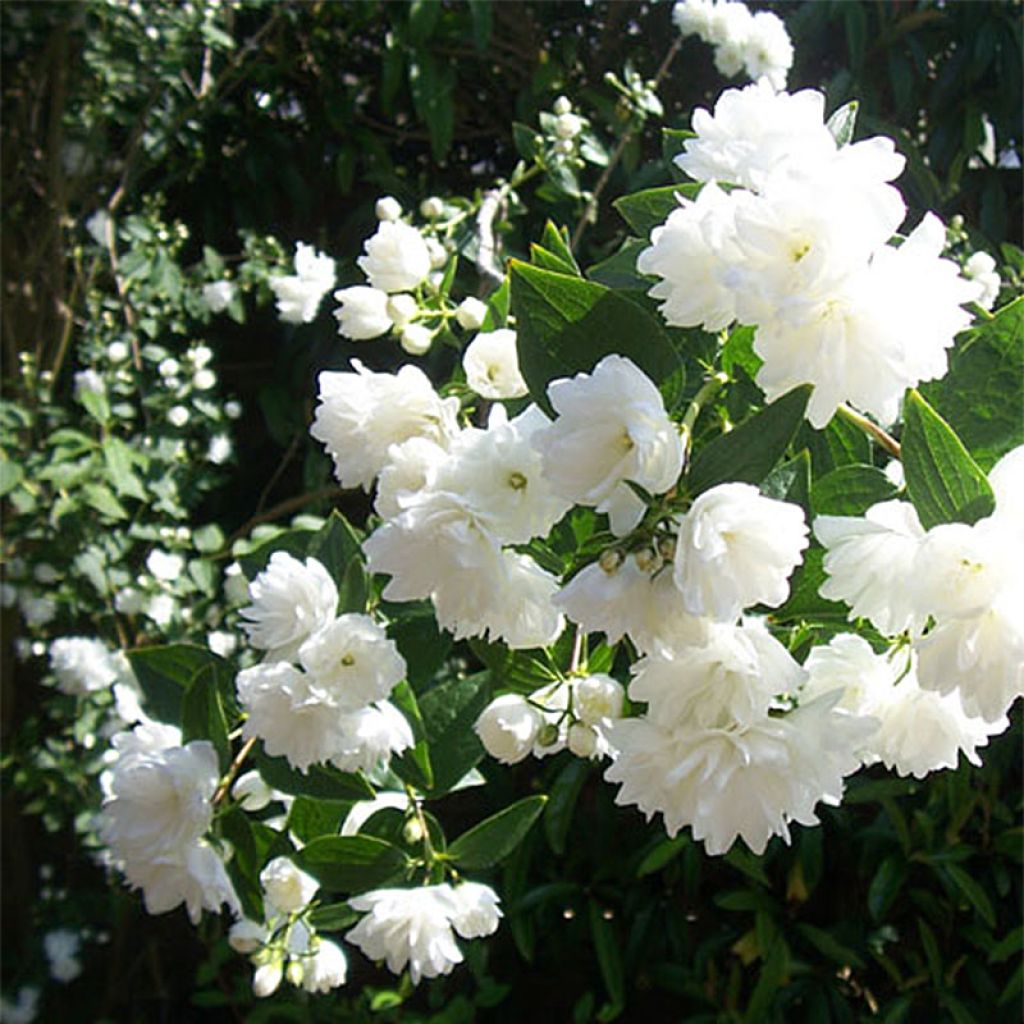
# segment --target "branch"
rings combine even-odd
[[[212,798],[212,804],[215,808],[224,798],[228,792],[243,764],[252,750],[256,742],[256,737],[252,737],[243,744],[217,788]]]
[[[880,426],[844,404],[838,406],[837,412],[840,416],[861,429],[871,437],[895,459],[901,459],[901,444]]]

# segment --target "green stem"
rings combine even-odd
[[[890,455],[897,459],[901,458],[901,444],[881,427],[848,406],[841,404],[837,410],[839,416],[861,429],[884,448]]]
[[[717,372],[705,381],[689,404],[683,419],[680,429],[682,435],[684,448],[684,459],[688,459],[689,453],[692,443],[692,436],[693,428],[702,408],[717,391],[729,381],[728,375],[723,372]]]

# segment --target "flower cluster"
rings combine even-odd
[[[315,319],[323,296],[335,285],[335,262],[325,254],[317,252],[313,246],[299,242],[296,247],[294,262],[295,274],[272,276],[267,280],[276,297],[278,313],[281,320],[287,323],[309,323]]]
[[[652,245],[639,255],[637,268],[663,279],[650,290],[669,324],[719,331],[736,322],[756,326],[754,349],[763,362],[755,378],[770,400],[804,382],[815,385],[807,414],[812,425],[822,428],[842,402],[849,402],[887,423],[894,421],[905,389],[946,373],[946,350],[971,318],[960,306],[981,296],[982,287],[961,277],[956,263],[940,257],[946,240],[942,224],[930,213],[898,247],[888,244],[907,214],[901,195],[890,183],[905,165],[889,138],[877,137],[840,147],[824,122],[824,95],[812,90],[776,94],[766,83],[723,92],[712,113],[699,108],[692,119],[696,137],[687,141],[676,163],[695,180],[706,183],[695,200],[686,199],[651,236]],[[726,192],[718,182],[740,186]]]
[[[972,524],[946,523],[924,530],[912,505],[897,500],[870,507],[864,517],[819,516],[814,524],[815,533],[826,549],[824,568],[829,577],[820,590],[823,596],[848,602],[851,617],[867,618],[886,637],[906,633],[911,641],[910,670],[924,691],[957,695],[964,714],[975,720],[969,728],[995,733],[1006,727],[1005,713],[1016,698],[1024,694],[1024,600],[1018,568],[1024,558],[1024,447],[1018,447],[1003,457],[988,476],[996,499],[993,514]],[[960,710],[951,702],[951,714]]]
[[[224,904],[237,911],[239,904],[219,851],[204,838],[212,823],[213,811],[212,799],[219,780],[218,760],[212,743],[194,740],[183,746],[178,728],[145,722],[112,738],[114,761],[102,780],[105,796],[99,832],[113,859],[133,888],[142,888],[147,910],[157,915],[184,903],[194,924],[198,922],[204,908],[216,911]]]
[[[684,37],[694,35],[713,47],[716,67],[724,76],[733,77],[743,71],[752,80],[766,79],[775,90],[785,89],[788,72],[792,66],[794,54],[792,43],[781,19],[775,14],[765,11],[752,14],[745,4],[731,0],[680,0],[673,8],[673,21]]]
[[[248,713],[243,732],[247,738],[259,737],[269,755],[284,755],[293,766],[306,772],[311,764],[330,762],[347,771],[368,770],[413,744],[412,733],[403,715],[385,698],[405,676],[406,663],[382,627],[366,614],[337,614],[338,594],[335,584],[321,563],[310,557],[304,563],[283,552],[275,552],[265,570],[250,585],[251,605],[241,610],[251,645],[268,653],[264,661],[239,673],[236,684],[239,701]]]

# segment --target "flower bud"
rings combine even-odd
[[[396,199],[390,196],[385,196],[377,201],[375,207],[375,213],[378,220],[391,222],[399,220],[402,214],[402,208]]]
[[[448,252],[442,244],[435,238],[426,238],[425,242],[430,259],[431,267],[436,270],[444,266],[448,260]]]
[[[508,764],[516,763],[528,756],[542,729],[543,722],[540,713],[519,694],[508,694],[496,698],[484,710],[476,721],[474,728],[486,751],[498,761]]]
[[[288,964],[286,971],[286,977],[289,983],[296,987],[301,987],[305,974],[305,970],[301,961],[297,959],[291,959]]]
[[[113,341],[107,346],[106,353],[108,358],[113,362],[121,362],[127,359],[129,354],[129,348],[124,342],[118,341]]]
[[[429,328],[421,324],[408,324],[402,331],[400,342],[402,349],[411,355],[421,355],[427,352],[431,346],[433,335]]]
[[[674,561],[676,552],[677,542],[676,537],[660,537],[657,543],[658,551],[664,560],[670,562]]]
[[[426,219],[433,220],[442,216],[444,212],[444,203],[439,197],[431,196],[423,200],[420,205],[420,213]]]
[[[645,547],[635,552],[634,559],[637,566],[642,572],[652,574],[658,570],[663,564],[663,560],[660,554],[650,547]]]
[[[610,548],[601,553],[599,560],[599,564],[601,568],[606,574],[611,575],[617,572],[624,560],[624,554],[618,549],[614,548]]]
[[[400,293],[389,297],[386,304],[386,313],[396,327],[403,327],[411,321],[417,314],[419,309],[418,304],[412,295],[405,293]]]
[[[538,734],[536,740],[537,745],[543,747],[551,746],[558,742],[559,736],[559,731],[557,726],[551,723],[548,723],[543,725]]]
[[[317,880],[297,867],[288,857],[280,856],[270,861],[260,874],[259,879],[270,903],[282,913],[294,913],[305,907],[313,898],[319,887]]]
[[[239,802],[243,810],[253,812],[260,810],[267,806],[273,798],[273,791],[262,778],[257,770],[253,770],[242,775],[235,783],[231,791],[232,797]]]
[[[554,148],[556,152],[562,155],[570,155],[574,152],[575,144],[569,139],[560,139],[556,141]]]
[[[575,708],[580,718],[585,724],[592,726],[602,721],[621,717],[624,698],[624,689],[620,683],[608,675],[600,673],[578,680],[575,685]]]
[[[280,962],[266,964],[258,967],[254,974],[252,986],[254,995],[259,998],[269,997],[277,990],[282,979],[283,972]]]
[[[578,757],[585,758],[591,758],[596,751],[597,743],[597,735],[595,730],[581,721],[577,721],[570,725],[567,736],[567,744],[571,752]]]
[[[554,102],[553,107],[553,111],[556,116],[560,116],[571,113],[572,109],[572,102],[564,95],[558,97]]]
[[[464,330],[475,330],[481,328],[488,311],[487,305],[479,299],[474,297],[468,297],[461,302],[456,311],[456,320]]]
[[[581,119],[576,115],[570,112],[566,112],[557,116],[555,124],[555,132],[559,139],[568,140],[574,138],[581,132],[583,127]]]
[[[410,844],[416,844],[422,841],[424,837],[424,830],[418,818],[412,817],[407,820],[403,828],[403,837],[406,842]]]
[[[243,918],[231,926],[228,936],[228,942],[232,949],[241,954],[250,954],[255,952],[261,947],[267,936],[267,928],[263,924]]]

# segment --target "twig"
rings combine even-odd
[[[345,492],[341,487],[333,486],[314,491],[285,500],[267,511],[254,516],[233,533],[227,542],[221,556],[226,556],[234,542],[249,533],[253,527],[260,523],[270,521],[322,498],[339,497]]]
[[[270,493],[294,455],[303,434],[297,433],[293,438],[267,483],[262,490],[256,505],[255,511],[257,515],[262,512]]]
[[[224,798],[228,792],[243,764],[252,750],[257,740],[256,736],[252,737],[243,744],[217,788],[212,798],[212,804],[215,808]]]
[[[849,422],[857,426],[879,443],[890,455],[897,459],[901,459],[901,444],[880,426],[854,410],[845,404],[840,404],[837,410],[838,414]]]

